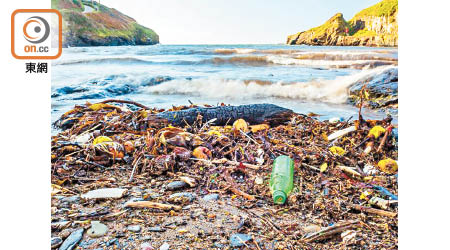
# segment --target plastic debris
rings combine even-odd
[[[287,156],[282,155],[276,158],[274,162],[270,182],[270,186],[272,193],[273,200],[275,204],[284,204],[286,201],[289,194],[293,188],[294,166],[294,162]]]
[[[333,134],[328,135],[328,140],[331,141],[338,138],[343,136],[351,132],[356,131],[356,130],[355,126],[351,126],[346,128],[332,133]]]
[[[127,189],[115,188],[106,188],[102,189],[92,190],[86,193],[81,195],[81,198],[88,199],[99,199],[116,198],[114,199],[121,198],[126,192],[127,194]]]
[[[380,160],[377,164],[380,170],[386,173],[391,174],[395,174],[398,170],[398,165],[396,161],[389,158],[386,159],[382,160]]]
[[[368,137],[372,137],[376,139],[377,138],[386,131],[383,127],[376,125],[378,126],[375,126],[371,129],[370,130],[368,136]]]
[[[344,149],[338,146],[333,146],[329,148],[329,151],[332,153],[336,155],[340,155],[341,156],[345,154],[347,152]]]
[[[328,164],[327,163],[323,163],[320,167],[320,172],[325,172],[327,170],[328,166]]]
[[[397,245],[397,176],[383,171],[380,160],[398,159],[396,134],[386,132],[377,138],[369,134],[370,129],[376,126],[390,128],[390,120],[360,120],[334,123],[295,113],[281,123],[267,125],[247,114],[241,117],[214,119],[204,119],[197,113],[180,124],[165,121],[155,115],[169,111],[172,116],[180,117],[178,111],[197,110],[197,105],[172,107],[168,110],[153,108],[128,108],[127,104],[120,106],[98,105],[95,111],[87,105],[79,104],[55,123],[60,130],[52,139],[52,205],[52,237],[66,238],[75,227],[87,228],[92,221],[99,220],[110,229],[105,235],[79,242],[79,247],[101,247],[123,249],[138,249],[146,247],[145,242],[151,242],[151,246],[169,249],[183,247],[206,249],[217,247],[226,248],[234,233],[243,233],[249,239],[243,243],[235,237],[236,243],[250,249],[284,249],[292,247],[321,249],[343,247],[352,243],[353,231],[357,232],[357,248],[376,249],[382,241],[384,248],[395,249]],[[278,188],[287,191],[283,207],[275,203],[270,180],[274,162],[281,154],[291,159],[295,166],[292,184]],[[377,224],[389,225],[389,230],[381,234],[374,233]],[[241,129],[232,128],[233,121],[246,117]],[[112,188],[124,190],[115,196],[99,190]],[[387,209],[377,206],[374,197],[388,201]],[[142,227],[139,233],[126,229],[130,225],[138,225]],[[289,234],[274,241],[269,239],[282,232]],[[365,152],[358,144],[367,148],[367,143],[373,143],[371,150]],[[360,226],[361,218],[370,227]],[[164,242],[178,242],[173,247]],[[220,107],[204,108],[209,112]],[[275,122],[280,118],[271,115]],[[309,230],[307,225],[317,225]],[[291,180],[289,167],[287,178]]]

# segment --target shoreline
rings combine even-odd
[[[358,222],[362,212],[366,215],[366,220],[382,221],[392,228],[397,228],[397,206],[385,208],[363,206],[366,198],[356,198],[365,190],[377,193],[379,185],[390,194],[397,194],[396,168],[386,168],[378,162],[387,158],[397,159],[397,138],[387,132],[364,142],[375,126],[390,128],[390,120],[349,122],[343,121],[319,121],[313,116],[295,114],[278,125],[261,125],[238,121],[226,126],[215,126],[199,119],[188,125],[172,127],[156,116],[165,110],[155,108],[135,109],[133,104],[120,105],[116,102],[77,106],[58,124],[66,129],[52,138],[52,240],[60,242],[67,241],[67,235],[74,234],[75,244],[95,248],[113,246],[139,249],[149,244],[156,248],[169,244],[171,248],[185,247],[214,248],[247,246],[265,248],[275,245],[279,247],[299,246],[309,248],[336,247],[343,243],[333,234],[327,235],[323,241],[315,240],[314,232],[339,228],[340,223],[352,223],[346,230],[357,236],[348,243],[367,248],[379,246],[380,236]],[[294,191],[289,195],[287,205],[273,205],[268,183],[273,157],[283,154],[289,155],[295,162]],[[107,232],[94,239],[88,235],[89,221],[98,220],[107,227]],[[397,230],[383,236],[384,248],[397,247]],[[334,133],[353,126],[359,127],[355,131],[336,139]],[[109,198],[106,191],[98,188],[113,188],[121,193],[115,198]],[[194,105],[170,108],[174,113],[198,107]],[[94,190],[104,198],[86,198]],[[390,199],[383,190],[380,197]],[[150,207],[144,208],[128,208],[135,205]],[[366,152],[369,144],[374,150]],[[87,222],[79,224],[74,220]]]

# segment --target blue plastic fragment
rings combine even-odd
[[[397,196],[393,194],[383,187],[379,186],[373,186],[374,189],[378,191],[384,195],[389,197],[393,200],[398,200],[398,196]]]

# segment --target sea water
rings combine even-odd
[[[227,104],[272,103],[305,114],[312,112],[320,115],[319,120],[328,119],[332,117],[357,118],[358,108],[348,103],[348,87],[354,83],[369,76],[382,73],[388,68],[397,67],[397,49],[393,48],[303,46],[271,45],[154,45],[150,46],[83,47],[65,48],[60,58],[52,62],[52,121],[56,120],[60,115],[69,110],[76,104],[93,103],[111,98],[135,101],[151,107],[168,108],[174,105],[186,105],[190,103],[215,105],[223,102]],[[386,113],[364,109],[363,116],[370,118],[384,118]]]

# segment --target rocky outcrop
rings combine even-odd
[[[352,46],[398,46],[398,25],[397,21],[398,7],[398,0],[384,0],[373,6],[363,10],[357,14],[348,22],[344,18],[340,12],[331,18],[324,24],[306,31],[301,32],[288,36],[287,44],[292,45],[299,45],[303,44],[310,45]]]
[[[134,19],[112,8],[109,8],[103,5],[99,5],[95,1],[93,6],[91,1],[67,0],[52,0],[52,8],[59,10],[63,17],[63,47],[74,46],[106,46],[129,45],[151,45],[159,43],[159,37],[154,31],[137,23]],[[91,11],[86,11],[88,9]]]
[[[365,101],[368,105],[367,106],[374,109],[383,108],[397,108],[398,104],[398,68],[397,67],[393,68],[388,68],[380,73],[376,75],[360,80],[351,85],[348,90],[349,94],[349,102],[356,105],[360,99],[360,92],[364,85],[367,93],[365,97]]]

